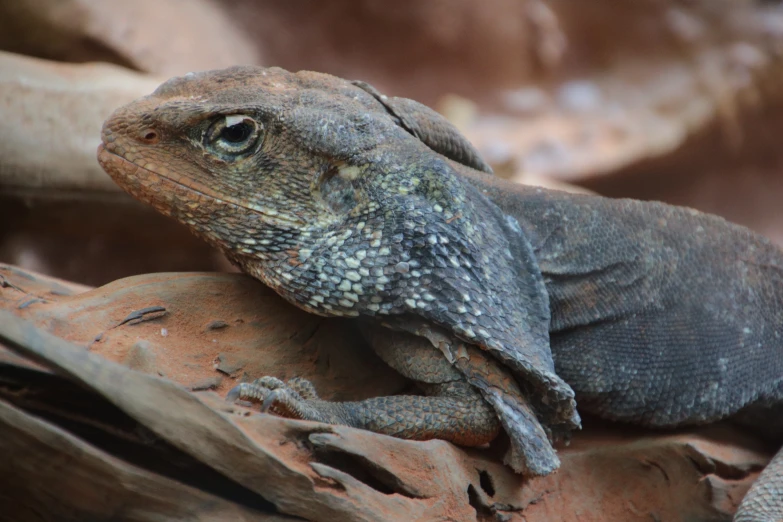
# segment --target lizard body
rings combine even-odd
[[[542,476],[559,464],[550,442],[580,425],[573,394],[582,410],[610,419],[658,427],[682,426],[735,418],[781,443],[783,432],[770,418],[783,405],[783,253],[763,237],[716,217],[668,205],[570,194],[514,185],[495,179],[472,146],[440,116],[410,100],[384,97],[368,85],[314,73],[289,73],[280,69],[235,68],[172,79],[149,96],[119,110],[105,123],[99,158],[105,170],[130,194],[188,225],[196,234],[223,249],[233,262],[302,309],[322,315],[356,317],[376,353],[395,369],[420,384],[426,396],[386,397],[351,403],[322,402],[308,383],[295,379],[286,383],[268,376],[237,388],[231,395],[254,398],[276,413],[305,419],[341,423],[414,439],[440,438],[476,446],[492,440],[502,425],[512,444],[506,460],[518,472]],[[783,458],[778,454],[740,508],[736,520],[770,520],[783,517]]]

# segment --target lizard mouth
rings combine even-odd
[[[157,164],[155,170],[148,168],[151,162],[144,166],[139,165],[108,149],[105,144],[100,144],[98,148],[98,160],[102,167],[118,185],[135,196],[139,194],[149,197],[155,191],[148,187],[162,181],[170,183],[183,190],[199,194],[202,197],[236,206],[263,216],[263,220],[273,225],[294,226],[304,226],[304,221],[288,216],[278,214],[275,210],[256,205],[250,205],[238,201],[234,198],[219,194],[209,187],[190,178],[183,177],[167,172],[161,172],[161,168]],[[130,183],[129,180],[140,180],[142,183]]]

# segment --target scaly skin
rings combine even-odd
[[[716,217],[662,204],[576,195],[512,185],[473,169],[490,170],[472,147],[445,120],[411,100],[384,97],[365,84],[307,72],[294,74],[278,69],[234,68],[172,79],[150,96],[120,109],[105,123],[99,159],[105,170],[130,194],[183,223],[225,252],[242,270],[266,283],[288,301],[314,314],[358,318],[373,349],[390,365],[419,384],[426,396],[379,398],[353,403],[330,403],[318,399],[308,384],[265,378],[235,390],[232,395],[256,398],[272,411],[301,418],[341,423],[414,439],[441,438],[468,445],[486,443],[498,430],[498,421],[513,443],[506,461],[518,471],[531,475],[547,474],[559,465],[549,441],[578,426],[574,390],[581,410],[612,419],[662,428],[734,419],[780,442],[782,429],[763,416],[781,412],[783,365],[783,254],[763,237]],[[777,498],[783,497],[783,458],[777,456],[739,511],[736,520],[775,520],[783,517]]]

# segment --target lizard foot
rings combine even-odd
[[[318,396],[312,383],[302,378],[294,378],[286,382],[272,376],[264,376],[251,383],[241,383],[229,391],[226,397],[228,401],[246,400],[252,402],[261,404],[261,411],[273,413],[284,417],[308,420],[315,420],[311,406],[306,402],[310,400],[318,400]]]

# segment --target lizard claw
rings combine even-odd
[[[263,403],[273,390],[263,385],[257,381],[252,383],[240,383],[229,391],[226,396],[226,400],[230,402],[235,402],[239,400],[243,400],[258,403]]]
[[[242,383],[230,389],[225,398],[226,402],[235,402],[239,400],[242,394],[242,386],[246,383]]]
[[[261,405],[260,411],[263,413],[268,413],[282,397],[282,393],[277,389],[270,391],[266,396],[263,401]]]

